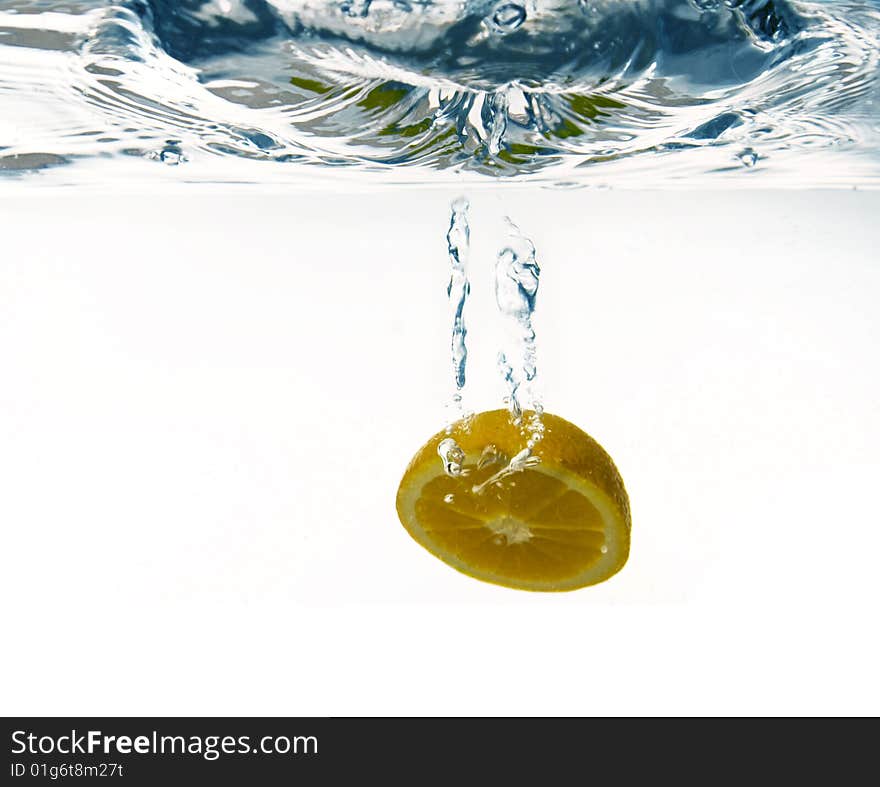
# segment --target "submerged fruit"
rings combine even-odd
[[[403,477],[397,495],[397,511],[403,525],[417,542],[449,565],[470,576],[507,587],[537,591],[565,591],[601,582],[619,571],[627,561],[630,539],[629,501],[619,474],[609,455],[587,434],[558,416],[543,414],[544,433],[535,450],[540,462],[491,481],[526,444],[522,429],[512,423],[506,409],[481,413],[431,438],[414,456]],[[455,462],[448,466],[441,453],[448,459],[451,445]],[[524,413],[525,423],[532,413]]]

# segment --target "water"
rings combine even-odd
[[[878,67],[880,12],[877,0],[516,0],[512,2],[403,0],[4,0],[0,5],[0,172],[28,183],[76,184],[163,181],[259,183],[483,183],[511,179],[563,186],[740,185],[876,186],[880,169]]]
[[[0,195],[0,433],[0,514],[12,552],[6,583],[44,593],[47,610],[57,601],[57,586],[46,589],[42,577],[55,576],[81,606],[102,593],[128,608],[165,598],[170,608],[190,600],[196,609],[227,601],[287,614],[302,603],[454,602],[523,605],[500,591],[464,580],[411,545],[394,512],[394,491],[413,452],[444,426],[444,405],[454,392],[446,232],[457,189],[408,188],[334,192],[176,187],[128,194],[80,188],[39,190]],[[877,528],[870,512],[877,474],[880,296],[880,191],[559,189],[470,189],[467,407],[497,409],[508,391],[495,363],[506,332],[494,295],[495,262],[506,241],[508,215],[534,244],[542,275],[532,318],[544,405],[594,436],[616,461],[632,501],[633,557],[619,579],[564,604],[702,605],[708,620],[725,600],[752,619],[773,598],[779,604],[767,626],[807,598],[810,612],[828,601],[828,584],[815,583],[815,567],[838,555],[828,523],[845,523],[858,545],[832,578],[834,615],[854,599],[874,598]],[[496,472],[510,459],[475,452],[465,460]],[[147,162],[161,172],[181,173],[189,166]]]

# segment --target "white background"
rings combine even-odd
[[[471,404],[498,405],[489,270],[505,210],[535,239],[543,272],[536,325],[546,406],[592,433],[615,458],[629,490],[633,512],[632,554],[624,571],[603,585],[563,595],[526,594],[479,583],[449,569],[408,539],[393,510],[397,484],[410,455],[439,427],[449,384],[445,235],[451,192],[413,190],[349,195],[186,191],[135,195],[48,194],[7,188],[0,205],[0,510],[3,647],[0,651],[0,711],[10,714],[655,714],[874,713],[880,711],[877,671],[878,440],[880,433],[879,193],[633,193],[629,192],[472,191]]]

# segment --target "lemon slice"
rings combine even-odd
[[[507,410],[487,411],[434,436],[415,454],[404,475],[397,494],[397,509],[400,520],[411,536],[428,551],[458,570],[477,579],[512,588],[536,591],[566,591],[602,582],[624,567],[629,551],[631,521],[628,498],[616,466],[599,444],[577,427],[558,416],[543,414],[544,435],[534,451],[540,462],[513,473],[500,473],[526,444],[522,429],[512,424]],[[450,438],[464,454],[460,475],[448,475],[438,449]],[[532,413],[525,412],[524,423]]]

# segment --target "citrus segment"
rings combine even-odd
[[[541,591],[565,591],[601,582],[620,570],[628,557],[630,534],[629,502],[620,476],[610,457],[594,440],[572,424],[554,415],[543,414],[544,434],[535,451],[540,463],[485,484],[523,448],[526,438],[521,427],[513,424],[506,409],[480,413],[431,438],[417,453],[404,474],[397,494],[397,511],[403,525],[418,543],[459,571],[482,580],[514,588]],[[452,438],[466,455],[461,475],[448,475],[438,452],[441,441]]]

